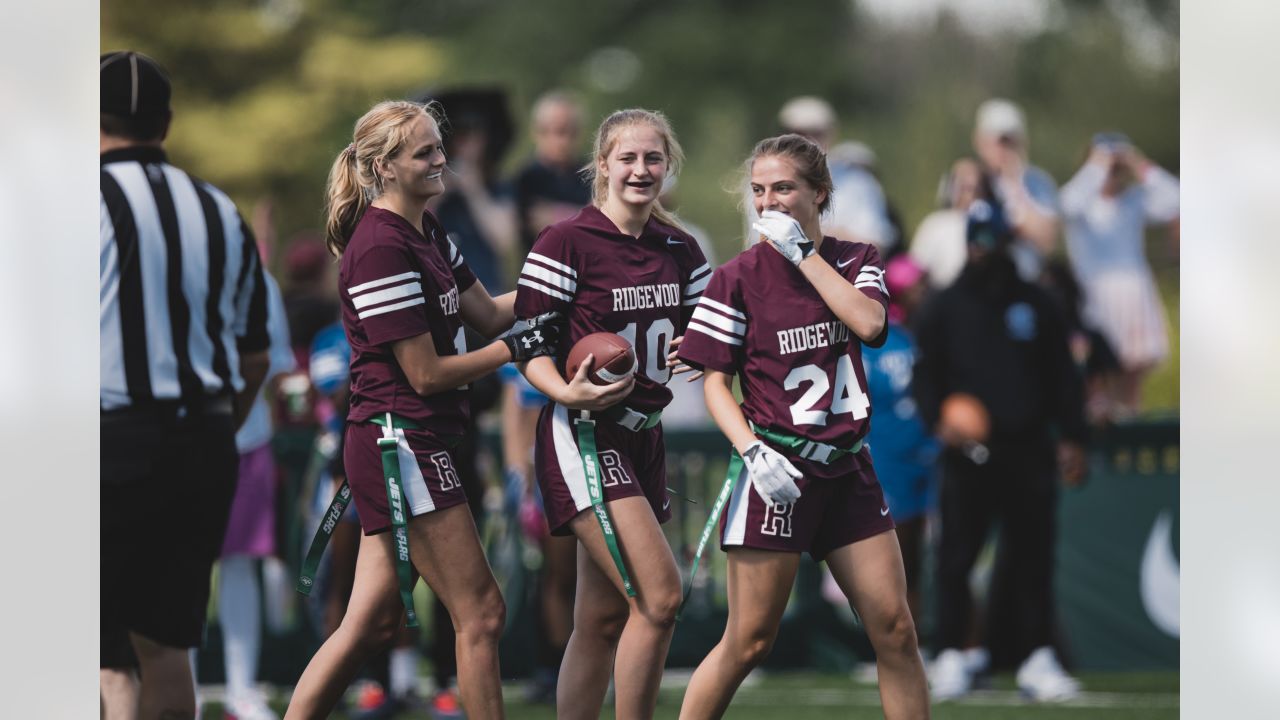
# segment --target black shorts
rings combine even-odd
[[[237,478],[238,460],[233,419],[227,413],[190,413],[179,419],[173,411],[131,412],[101,415],[100,531],[101,535],[100,667],[128,667],[136,665],[128,635],[130,630],[169,648],[195,647],[202,643],[210,586],[210,574],[224,538]]]

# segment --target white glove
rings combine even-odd
[[[806,237],[799,223],[793,217],[777,211],[767,210],[761,214],[761,218],[752,227],[763,237],[767,238],[769,242],[791,262],[796,265],[815,252],[814,242]]]
[[[803,475],[783,456],[757,439],[742,454],[755,490],[763,500],[772,504],[787,504],[796,501],[802,494],[794,481]]]

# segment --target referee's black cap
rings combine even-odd
[[[100,112],[129,117],[143,115],[167,114],[170,110],[171,84],[167,74],[157,61],[147,56],[133,51],[116,51],[101,55],[100,61]]]

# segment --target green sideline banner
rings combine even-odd
[[[1103,670],[1178,669],[1179,660],[1179,432],[1176,420],[1118,427],[1101,436],[1095,446],[1090,481],[1082,489],[1063,491],[1059,507],[1059,539],[1056,584],[1058,610],[1069,655],[1077,668]]]

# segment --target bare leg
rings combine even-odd
[[[286,713],[286,720],[306,718],[326,718],[334,708],[356,674],[369,657],[390,644],[403,620],[404,611],[398,594],[391,533],[362,537],[356,563],[354,584],[346,612],[338,626],[315,654],[299,680]]]
[[[572,537],[548,536],[544,545],[544,562],[541,595],[544,622],[549,643],[561,654],[566,648],[573,626],[577,541]]]
[[[562,661],[557,689],[557,716],[560,720],[573,719],[594,720],[599,717],[614,665],[615,652],[629,614],[629,604],[614,583],[596,564],[584,547],[578,544],[576,600],[573,607],[573,627]]]
[[[698,666],[693,674],[680,711],[682,720],[722,717],[742,681],[771,651],[798,569],[800,554],[741,548],[728,552],[728,620],[721,640]]]
[[[579,562],[579,604],[606,606],[600,615],[575,612],[574,630],[563,667],[589,676],[597,683],[600,669],[612,666],[602,643],[592,647],[578,639],[595,635],[609,638],[616,629],[616,600],[610,603],[609,594],[627,601],[627,619],[616,642],[615,663],[626,671],[614,677],[616,720],[652,719],[663,669],[681,599],[680,576],[675,560],[647,499],[635,495],[608,503],[610,517],[618,534],[623,557],[637,595],[626,599],[622,583],[593,511],[580,512],[570,523],[592,563]],[[559,717],[598,717],[600,706],[585,700],[603,697],[604,687],[585,687],[588,697],[570,695],[581,682],[577,679],[560,684],[558,708]],[[608,579],[612,593],[599,581],[601,573]]]
[[[862,619],[877,655],[877,667],[882,705],[887,720],[928,718],[930,713],[927,681],[919,652],[915,627],[906,597],[906,581],[897,537],[891,530],[837,549],[825,558],[833,576]]]
[[[165,720],[183,720],[195,717],[196,702],[188,649],[164,646],[131,631],[130,638],[139,662],[142,680],[140,689],[138,717],[142,720],[151,720],[161,718]]]
[[[896,533],[902,553],[907,589],[907,599],[913,618],[919,618],[921,600],[918,586],[921,566],[921,549],[926,519],[926,515],[921,515],[896,525]]]
[[[136,720],[138,716],[140,685],[138,676],[134,670],[123,668],[100,668],[100,692],[102,716],[103,720]]]
[[[469,507],[463,504],[413,518],[410,524],[410,553],[416,568],[449,610],[456,633],[456,641],[459,689],[468,717],[477,720],[503,717],[498,642],[505,624],[506,607],[499,588],[484,555]]]

